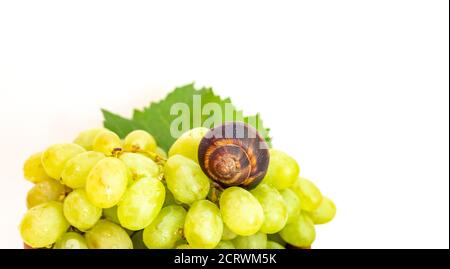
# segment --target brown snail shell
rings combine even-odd
[[[239,186],[249,189],[255,187],[259,184],[266,174],[269,163],[269,154],[268,145],[258,133],[256,129],[242,122],[230,122],[210,130],[201,141],[199,146],[198,155],[199,164],[204,172],[208,176],[222,187]]]

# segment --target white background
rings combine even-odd
[[[449,11],[448,1],[195,1],[162,1],[153,4],[134,1],[0,1],[0,109],[1,131],[0,248],[22,248],[17,228],[25,209],[25,195],[31,185],[22,178],[22,163],[29,155],[54,143],[70,141],[82,130],[103,124],[100,107],[129,116],[135,107],[142,107],[162,97],[174,87],[195,81],[197,86],[212,86],[221,96],[231,96],[235,104],[249,113],[261,112],[266,125],[271,128],[275,146],[298,158],[304,176],[311,178],[337,204],[338,214],[333,223],[319,227],[315,248],[449,248]]]

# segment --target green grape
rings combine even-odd
[[[133,248],[136,249],[147,249],[147,248],[143,240],[143,230],[137,232],[132,235],[131,239],[133,243]]]
[[[300,199],[301,205],[302,210],[308,211],[312,211],[318,208],[322,201],[323,197],[320,191],[315,184],[308,180],[300,177],[291,188],[297,195]]]
[[[44,168],[47,174],[51,177],[55,179],[61,179],[61,174],[63,170],[65,165],[70,159],[79,154],[85,152],[84,148],[76,144],[70,143],[64,144],[57,144],[50,147],[44,151],[41,157],[41,161]]]
[[[148,132],[141,130],[135,130],[130,133],[125,137],[124,144],[124,150],[128,152],[155,152],[157,145],[155,140],[152,135],[151,136]]]
[[[178,249],[194,249],[192,247],[187,244],[182,244],[180,245],[179,245],[175,248]]]
[[[57,241],[66,231],[70,226],[64,217],[63,212],[63,205],[59,202],[51,201],[31,208],[25,215],[20,224],[20,231],[22,239],[25,243],[33,248],[39,248],[48,247]]]
[[[268,234],[267,237],[268,235],[268,240],[279,244],[283,246],[286,246],[286,242],[282,239],[279,233],[274,233],[276,234]]]
[[[176,200],[186,204],[190,204],[198,200],[201,200],[207,197],[210,187],[210,183],[208,177],[203,172],[198,164],[191,160],[180,155],[176,155],[168,158],[165,168],[165,177],[168,189],[172,192]]]
[[[133,244],[129,236],[125,230],[118,225],[113,223],[106,220],[100,220],[91,230],[87,231],[85,235],[87,243],[89,249],[133,249]]]
[[[60,202],[64,199],[66,192],[66,188],[59,181],[49,178],[36,184],[30,189],[27,195],[26,202],[27,200],[27,207],[28,209],[41,204],[51,201],[60,201]]]
[[[113,206],[115,207],[107,208],[103,209],[103,214],[102,214],[105,219],[114,223],[120,225],[120,222],[117,215],[117,206]]]
[[[182,237],[182,233],[185,221],[186,215],[186,211],[183,207],[175,205],[171,205],[166,207],[162,209],[156,219],[148,226],[144,230],[143,239],[146,246],[150,249],[170,249],[174,248],[176,244]]]
[[[103,153],[107,156],[111,156],[117,150],[122,148],[122,142],[118,135],[113,132],[107,130],[102,132],[101,132],[94,138],[92,149],[95,151]]]
[[[117,214],[121,224],[123,227],[134,231],[143,229],[149,225],[156,218],[162,207],[165,199],[165,189],[163,184],[157,179],[146,177],[132,184],[127,190],[118,205]]]
[[[42,153],[40,152],[34,154],[27,159],[24,164],[23,169],[24,178],[33,183],[38,183],[51,178],[47,175],[47,174],[42,164],[41,157],[42,159]]]
[[[287,224],[285,228],[280,232],[282,239],[291,245],[301,248],[307,248],[311,246],[315,239],[316,235],[314,224],[310,218],[304,214],[300,214],[293,222]]]
[[[167,153],[161,148],[159,147],[157,147],[155,151],[156,154],[165,159],[169,158],[168,157]]]
[[[236,249],[266,249],[267,245],[267,235],[259,232],[253,235],[247,236],[239,236],[232,241],[233,242]]]
[[[158,178],[160,173],[160,169],[158,165],[152,160],[148,158],[143,155],[135,153],[123,153],[118,159],[122,160],[127,167],[132,179],[131,182],[136,181],[141,178],[146,177]]]
[[[232,187],[225,189],[220,198],[220,208],[222,216],[224,222],[232,232],[242,236],[248,236],[254,234],[259,231],[263,224],[264,220],[264,212],[262,206],[254,196],[249,192],[239,187]]]
[[[336,213],[336,207],[332,200],[326,197],[323,197],[322,201],[318,208],[311,212],[310,211],[308,215],[314,223],[315,224],[324,224],[330,222],[334,217]]]
[[[270,160],[268,170],[263,182],[274,187],[279,190],[285,189],[291,187],[294,183],[299,175],[300,171],[300,168],[297,162],[291,157],[285,153],[274,149],[270,149]]]
[[[259,184],[258,187],[252,190],[251,193],[255,198],[257,198],[263,209],[264,213],[264,221],[262,226],[260,230],[262,233],[271,234],[279,232],[284,227],[286,223],[288,218],[288,214],[287,207],[280,193],[274,188],[266,184]]]
[[[93,142],[96,136],[100,133],[101,133],[108,130],[104,128],[92,128],[94,129],[89,129],[84,131],[80,133],[74,141],[74,142],[89,151],[93,149]]]
[[[215,249],[235,249],[235,248],[234,244],[230,241],[220,241],[218,245],[217,245]]]
[[[67,232],[56,242],[53,248],[56,249],[88,249],[87,244],[85,238],[81,235],[77,233],[73,232]]]
[[[234,239],[239,235],[236,234],[227,227],[226,224],[224,224],[222,238],[223,241],[226,241]]]
[[[101,160],[105,158],[105,155],[99,152],[89,151],[77,155],[69,160],[62,171],[61,177],[64,184],[72,189],[81,188],[85,186],[87,176],[93,167]]]
[[[86,193],[84,189],[76,189],[68,195],[64,201],[63,211],[64,209],[64,215],[70,224],[75,227],[81,231],[85,231],[93,227],[96,223],[102,216],[102,209],[92,204],[88,199]]]
[[[291,222],[300,214],[301,210],[301,206],[300,199],[296,194],[295,192],[290,189],[285,189],[280,191],[280,192],[287,207],[288,214],[288,218],[287,223]]]
[[[210,130],[207,128],[200,127],[192,129],[186,132],[177,139],[171,147],[169,151],[169,157],[176,155],[181,155],[190,159],[198,163],[198,151],[199,145],[202,139],[206,134]]]
[[[265,248],[270,249],[285,249],[285,247],[276,242],[272,241],[267,241],[267,247]]]
[[[184,227],[184,234],[190,246],[194,248],[205,249],[211,249],[216,247],[221,240],[223,229],[223,223],[220,215],[220,211],[215,204],[206,200],[201,200],[192,204],[186,216]]]
[[[118,159],[112,157],[108,157],[101,160],[93,167],[88,176],[86,182],[86,191],[88,199],[96,206],[102,208],[109,208],[114,206],[119,202],[126,190],[128,182],[128,172],[124,163]]]

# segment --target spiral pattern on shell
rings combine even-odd
[[[249,189],[255,187],[259,184],[266,174],[269,163],[269,156],[268,145],[253,127],[241,122],[230,122],[210,130],[205,136],[200,143],[198,153],[199,164],[206,175],[223,187],[238,186]]]

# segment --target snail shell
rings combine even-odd
[[[231,122],[217,127],[209,131],[201,141],[199,146],[198,155],[199,164],[206,175],[223,187],[240,186],[249,189],[255,187],[259,184],[266,174],[269,163],[269,153],[267,144],[254,128],[244,123],[238,122]]]

